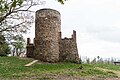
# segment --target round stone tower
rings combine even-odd
[[[60,13],[58,11],[51,9],[41,9],[37,11],[36,12],[35,27],[35,45],[34,56],[37,60],[38,59],[42,61],[51,62],[57,62],[59,59],[59,42],[58,37],[59,39],[59,34],[61,26],[61,20]]]

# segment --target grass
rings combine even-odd
[[[110,64],[109,65],[103,64],[97,64],[93,66],[100,67],[106,69],[118,71],[120,71],[120,66],[118,65],[114,66],[116,65]]]
[[[49,64],[51,63],[37,63],[29,67],[25,67],[24,65],[32,61],[31,59],[21,59],[17,57],[0,57],[0,80],[8,80],[12,79],[19,80],[27,80],[25,79],[32,80],[54,80],[52,79],[56,76],[68,76],[89,77],[93,76],[96,77],[100,77],[104,78],[109,77],[117,77],[115,73],[111,72],[105,72],[101,70],[99,70],[95,67],[98,67],[111,70],[120,70],[120,67],[119,66],[104,64],[83,64],[83,68],[82,70],[78,68],[82,65],[79,64],[71,63],[68,62],[60,63]]]

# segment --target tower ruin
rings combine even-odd
[[[78,63],[79,59],[77,47],[76,38],[76,31],[73,31],[73,34],[71,38],[66,38],[62,39],[61,36],[62,35],[61,30],[61,16],[59,12],[55,10],[51,9],[41,9],[37,11],[36,10],[35,26],[35,35],[34,42],[32,45],[30,42],[30,38],[27,39],[27,57],[31,57],[45,62],[50,62],[67,61],[77,61]]]

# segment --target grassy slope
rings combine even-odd
[[[39,80],[48,80],[53,78],[51,77],[60,76],[80,76],[87,77],[85,76],[90,77],[92,76],[97,77],[117,77],[115,73],[109,72],[105,72],[101,70],[98,70],[96,67],[104,68],[105,69],[115,70],[117,70],[115,71],[120,70],[120,66],[111,65],[101,64],[83,64],[83,68],[82,70],[78,69],[80,66],[80,64],[68,63],[59,63],[49,64],[47,63],[35,64],[29,67],[24,67],[24,65],[32,61],[29,59],[20,59],[16,57],[0,57],[0,80],[2,79],[6,80],[13,79],[20,80],[24,79]]]

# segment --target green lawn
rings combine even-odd
[[[85,77],[92,77],[90,76],[96,77],[100,77],[104,78],[109,77],[118,77],[115,73],[107,71],[98,70],[96,67],[104,68],[105,69],[118,71],[120,70],[120,66],[111,65],[105,64],[83,64],[83,68],[82,70],[78,68],[82,65],[78,64],[65,62],[63,63],[52,63],[54,64],[46,63],[39,63],[41,62],[36,63],[29,67],[25,67],[24,65],[32,61],[31,59],[21,59],[17,57],[0,57],[0,80],[8,80],[12,79],[19,80],[54,80],[52,79],[56,76],[73,76],[82,77],[80,76]]]

